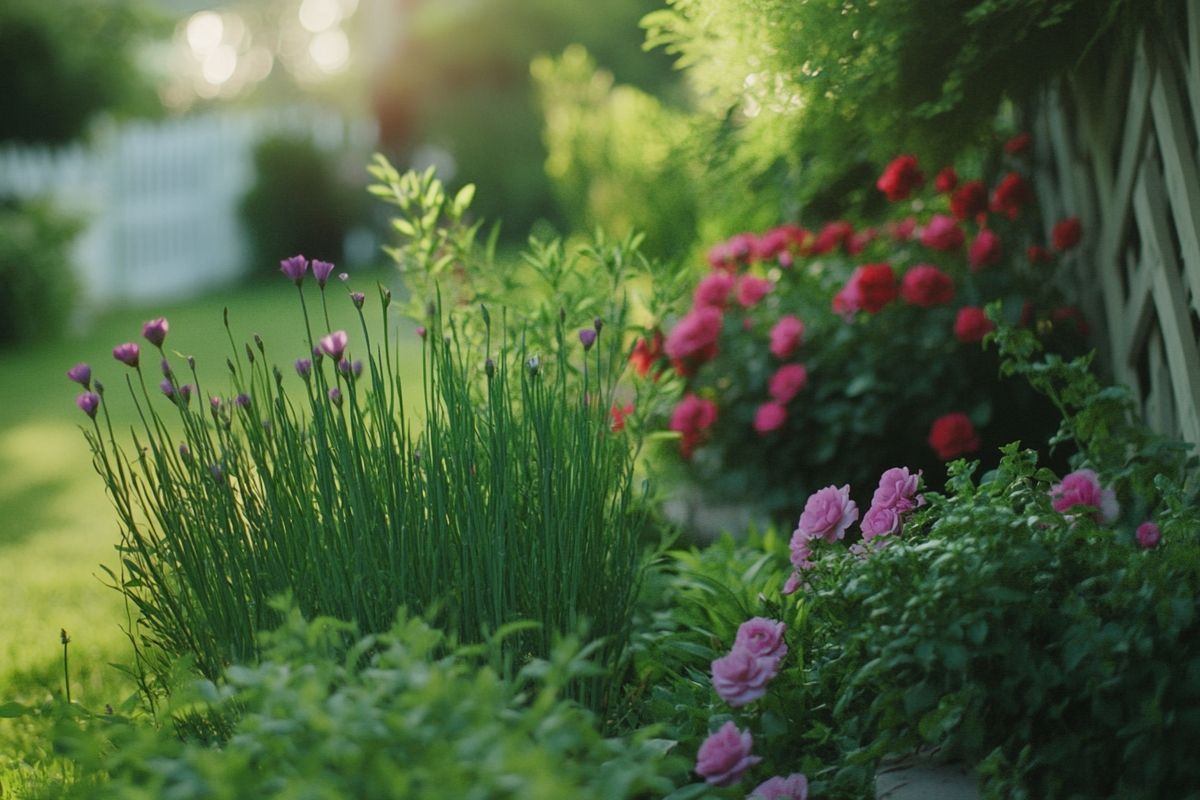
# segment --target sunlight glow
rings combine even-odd
[[[304,0],[299,9],[299,19],[303,27],[310,32],[319,34],[336,25],[342,19],[342,8],[338,0]]]
[[[349,56],[349,41],[345,33],[339,28],[335,28],[316,35],[310,45],[309,52],[311,57],[321,71],[327,73],[337,72],[346,66]]]
[[[202,73],[205,80],[211,84],[216,85],[223,84],[231,78],[236,70],[238,58],[236,50],[229,44],[219,46],[205,57],[202,68]]]
[[[205,54],[211,52],[221,43],[224,33],[224,23],[220,14],[212,11],[202,11],[193,15],[189,20],[186,27],[186,38],[192,49],[198,54]]]

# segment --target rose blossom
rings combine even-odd
[[[683,317],[669,333],[665,342],[665,351],[671,359],[681,362],[690,359],[694,359],[703,362],[715,357],[717,353],[717,343],[723,319],[720,309],[705,306],[696,308]]]
[[[743,732],[737,729],[733,721],[728,721],[718,731],[710,735],[700,747],[697,755],[696,772],[711,785],[720,786],[730,785],[739,781],[746,770],[761,761],[760,757],[750,755],[753,744],[752,736],[749,730]]]
[[[682,433],[681,452],[685,459],[690,458],[705,431],[714,424],[717,418],[717,407],[714,402],[688,393],[673,410],[669,425],[669,429]]]
[[[698,284],[693,294],[694,306],[698,309],[704,307],[723,309],[728,301],[729,294],[733,291],[736,281],[735,277],[727,272],[715,271],[704,277]]]
[[[960,220],[972,219],[986,212],[988,208],[987,188],[983,182],[978,180],[973,180],[965,183],[955,191],[951,198],[950,206],[953,216]]]
[[[877,188],[886,194],[888,200],[893,202],[905,199],[910,196],[913,189],[920,186],[924,183],[924,177],[919,168],[917,159],[911,155],[902,155],[892,160],[876,183]]]
[[[800,319],[792,315],[788,315],[781,318],[772,328],[770,332],[770,352],[778,358],[783,359],[789,358],[801,342],[804,330],[804,324]]]
[[[813,243],[811,251],[813,255],[823,254],[841,246],[845,247],[850,241],[855,233],[853,227],[849,222],[838,220],[826,224],[818,234]]]
[[[786,404],[792,400],[805,386],[807,382],[807,370],[804,364],[789,364],[780,367],[770,378],[768,384],[768,391],[771,397],[780,403]]]
[[[1140,524],[1136,531],[1136,539],[1139,547],[1143,549],[1151,549],[1157,546],[1161,540],[1161,532],[1159,526],[1151,521],[1147,521]]]
[[[938,172],[935,178],[935,190],[939,193],[948,193],[953,191],[958,184],[958,177],[956,172],[952,166],[947,166]]]
[[[757,237],[751,233],[740,233],[725,241],[713,246],[708,252],[707,259],[711,266],[717,269],[731,270],[736,269],[739,263],[747,263],[755,254],[757,242]]]
[[[928,440],[930,446],[943,461],[978,450],[981,446],[980,439],[969,417],[961,412],[954,412],[945,415],[934,421],[931,427]]]
[[[1059,484],[1052,486],[1049,493],[1052,499],[1052,506],[1058,513],[1064,513],[1077,506],[1091,506],[1098,510],[1092,515],[1096,522],[1113,522],[1119,514],[1119,506],[1114,492],[1110,489],[1101,488],[1096,472],[1089,469],[1081,469],[1066,475]]]
[[[957,339],[965,343],[976,343],[982,341],[985,335],[995,329],[995,324],[986,317],[985,313],[982,308],[969,306],[959,309],[954,325],[954,332]]]
[[[898,222],[888,223],[885,227],[894,240],[903,242],[911,239],[917,227],[917,220],[910,216]]]
[[[796,530],[810,539],[821,538],[831,543],[844,537],[846,529],[859,517],[856,503],[850,499],[848,484],[839,488],[832,486],[826,487],[816,492],[808,498],[804,510],[799,519]]]
[[[1004,148],[1006,153],[1016,156],[1026,153],[1030,148],[1032,141],[1031,135],[1027,132],[1023,132],[1012,137],[1006,142]]]
[[[773,432],[783,426],[787,418],[787,412],[785,406],[781,403],[772,401],[758,405],[756,410],[753,425],[755,431],[761,435]]]
[[[856,269],[843,289],[848,310],[862,310],[872,314],[877,313],[889,303],[896,299],[899,293],[894,271],[888,263],[862,265]],[[835,297],[835,311],[837,310]]]
[[[950,251],[955,250],[962,246],[965,237],[963,231],[952,217],[936,213],[925,227],[921,235],[921,242],[924,246],[941,251]]]
[[[806,776],[801,773],[794,773],[785,778],[780,776],[773,777],[762,783],[751,792],[746,800],[808,800],[808,784]]]
[[[789,576],[781,590],[781,595],[788,596],[796,592],[801,586],[801,580],[799,572],[793,571]]]
[[[873,504],[863,517],[861,525],[862,537],[864,541],[869,541],[879,536],[884,536],[899,533],[901,526],[901,514],[897,508]]]
[[[1000,262],[1004,250],[999,236],[989,229],[980,230],[978,235],[970,246],[968,258],[970,267],[973,272],[977,272],[987,266],[995,265]]]
[[[1081,239],[1082,229],[1080,219],[1076,216],[1059,221],[1052,228],[1052,240],[1055,250],[1062,252],[1075,247]]]
[[[712,662],[711,669],[713,687],[719,697],[734,708],[741,707],[765,695],[767,684],[776,676],[778,669],[778,660],[770,658],[758,658],[747,650],[736,647],[729,654]]]
[[[773,289],[773,283],[769,280],[751,275],[745,275],[737,282],[737,298],[740,305],[747,308],[755,305]]]
[[[916,495],[919,486],[920,472],[913,474],[906,467],[894,467],[887,470],[881,475],[878,486],[872,497],[872,506],[894,508],[904,512],[923,504],[924,499]]]
[[[798,528],[795,530],[789,543],[789,557],[794,568],[798,571],[808,570],[815,566],[811,559],[812,552],[810,538]]]
[[[782,622],[761,617],[754,617],[740,625],[736,636],[734,648],[745,650],[755,657],[772,659],[778,662],[789,652],[783,637],[787,626]]]
[[[1006,214],[1010,219],[1016,219],[1023,206],[1033,201],[1033,193],[1027,181],[1019,173],[1011,172],[1004,177],[992,196],[990,208],[993,212]]]
[[[955,290],[952,278],[936,267],[928,264],[919,264],[904,274],[900,291],[901,296],[907,303],[923,308],[928,308],[949,303],[954,298]]]

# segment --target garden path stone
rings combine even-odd
[[[940,764],[932,761],[927,757],[919,755],[884,763],[877,771],[875,781],[875,796],[877,800],[979,800],[978,781],[973,773],[964,766],[956,763]]]

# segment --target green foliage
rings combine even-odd
[[[162,656],[189,655],[201,673],[214,678],[229,662],[256,658],[256,633],[279,621],[268,598],[289,591],[305,614],[333,613],[372,633],[386,629],[399,606],[422,610],[465,642],[478,641],[509,623],[523,619],[538,624],[507,641],[505,657],[516,666],[547,654],[555,637],[587,625],[607,663],[616,664],[628,636],[631,608],[639,583],[642,510],[634,484],[632,442],[608,432],[610,400],[623,355],[612,336],[585,353],[578,344],[569,349],[560,323],[555,357],[511,344],[520,328],[497,319],[495,340],[484,308],[485,349],[474,349],[449,321],[432,320],[424,344],[423,430],[410,429],[395,342],[373,340],[360,308],[362,341],[352,341],[341,363],[317,355],[299,397],[284,388],[281,369],[259,338],[229,359],[228,392],[192,406],[183,397],[186,368],[202,397],[210,392],[191,363],[185,367],[165,354],[169,399],[147,389],[141,369],[126,376],[140,421],[131,451],[116,437],[106,402],[86,436],[122,524],[121,564],[109,574],[131,603],[143,689],[168,673]],[[606,704],[614,674],[584,686],[582,694],[595,708]],[[317,344],[305,305],[305,324],[294,332],[307,357]],[[388,331],[390,294],[381,289],[377,307]]]
[[[344,238],[352,225],[362,217],[363,208],[357,200],[358,192],[339,174],[335,155],[323,150],[309,138],[290,134],[267,136],[254,146],[255,182],[241,199],[239,211],[242,224],[250,240],[255,276],[277,275],[280,255],[300,253],[327,261],[342,262]]]
[[[645,250],[661,257],[681,257],[696,239],[697,209],[703,201],[696,183],[697,169],[686,145],[691,129],[685,113],[665,107],[656,97],[629,85],[615,86],[612,73],[598,69],[588,52],[576,44],[554,59],[544,56],[533,61],[532,70],[545,118],[546,168],[567,218],[575,230],[599,228],[621,237],[638,230],[645,235]]]
[[[0,116],[0,141],[63,143],[83,136],[90,121],[103,110],[150,113],[158,108],[151,85],[136,70],[133,47],[149,30],[148,18],[134,4],[85,0],[8,0],[0,6],[0,95],[5,98],[5,113]]]
[[[488,219],[503,221],[507,235],[519,241],[535,222],[562,220],[542,167],[547,155],[541,141],[541,121],[529,72],[530,61],[540,53],[558,52],[571,43],[583,44],[622,79],[654,93],[672,82],[669,59],[641,50],[636,20],[656,6],[656,0],[609,0],[601,4],[584,0],[486,0],[473,3],[421,3],[408,11],[405,36],[374,95],[382,126],[382,139],[393,153],[406,160],[419,147],[432,145],[451,154],[459,181],[476,183],[480,191],[479,211]]]
[[[667,754],[671,744],[642,731],[622,738],[603,738],[595,715],[563,697],[567,685],[598,671],[595,648],[566,637],[508,681],[486,664],[486,652],[503,648],[501,630],[482,647],[458,648],[443,633],[417,619],[401,617],[376,635],[359,638],[353,625],[323,617],[306,622],[294,608],[283,615],[280,629],[264,634],[261,661],[227,667],[217,684],[203,680],[175,693],[168,710],[177,717],[202,715],[233,720],[231,735],[215,744],[119,715],[90,715],[77,708],[61,709],[56,739],[84,776],[71,796],[91,798],[322,798],[593,798],[604,800],[662,795],[673,789],[673,777],[684,771],[679,759]]]
[[[10,346],[37,340],[54,339],[61,335],[73,309],[77,288],[73,270],[71,248],[80,228],[78,222],[65,216],[45,203],[7,201],[0,204],[0,282],[6,287],[0,298],[0,346]]]

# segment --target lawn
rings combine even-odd
[[[78,426],[86,420],[72,402],[79,389],[64,377],[65,369],[84,360],[107,388],[105,398],[116,424],[130,424],[135,418],[124,382],[129,370],[112,359],[111,347],[124,341],[139,341],[142,321],[164,315],[171,323],[165,349],[180,356],[175,370],[183,372],[182,356],[192,355],[207,392],[228,394],[226,360],[230,346],[222,325],[223,309],[228,309],[230,330],[239,348],[257,332],[265,340],[268,359],[278,364],[290,382],[300,385],[290,364],[306,353],[302,316],[293,286],[282,278],[268,283],[232,289],[187,302],[117,309],[97,315],[81,332],[62,340],[0,351],[0,469],[5,478],[0,487],[0,559],[7,577],[0,587],[5,622],[0,628],[0,700],[33,701],[62,690],[60,627],[71,633],[72,697],[94,708],[118,703],[132,692],[132,685],[107,664],[128,662],[130,653],[121,630],[127,619],[119,593],[105,586],[99,564],[113,564],[119,535],[115,517]],[[361,337],[359,320],[343,286],[335,280],[328,288],[331,329],[345,328],[353,341]],[[375,338],[382,329],[375,285],[393,281],[393,272],[379,271],[351,278],[348,285],[369,295],[364,307]],[[418,370],[419,340],[407,320],[392,323],[404,358]],[[324,333],[317,290],[311,281],[304,287],[316,335]],[[157,359],[143,341],[146,381],[158,383]]]

